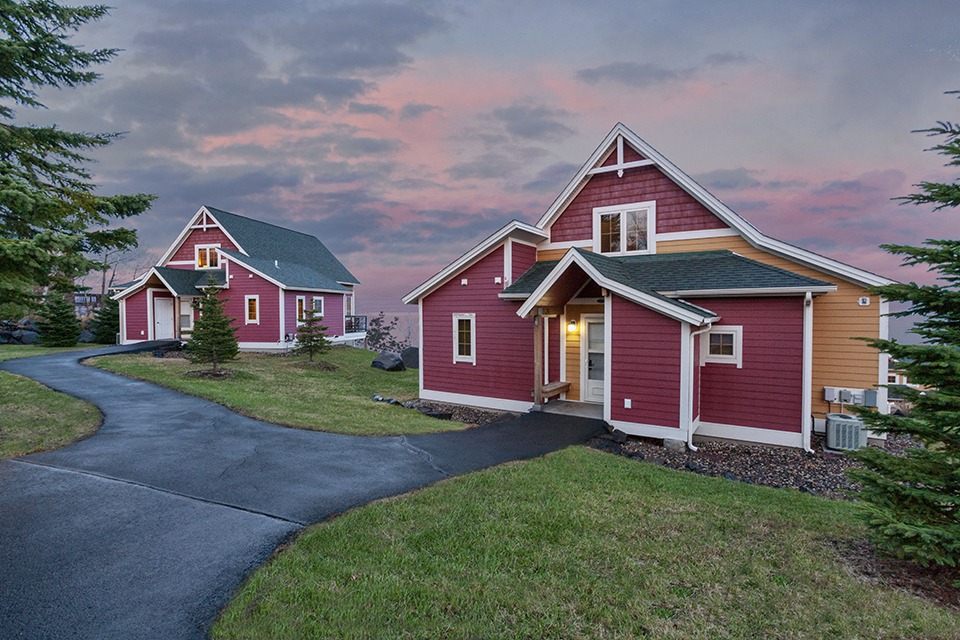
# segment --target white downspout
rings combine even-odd
[[[699,449],[693,444],[692,440],[694,433],[692,428],[693,420],[693,395],[691,392],[690,403],[688,407],[690,420],[687,432],[687,445],[690,450],[695,452]],[[712,327],[712,322],[701,329],[690,333],[691,343],[691,354],[695,353],[695,344],[694,339],[698,336],[709,331]],[[698,360],[694,358],[692,375],[696,375],[696,370],[699,365]],[[697,393],[699,397],[701,391],[699,385],[697,387]],[[691,386],[693,381],[691,379]]]
[[[812,405],[812,371],[813,333],[813,303],[812,294],[808,291],[805,295],[803,313],[802,379],[802,446],[807,453],[814,453],[811,447]]]

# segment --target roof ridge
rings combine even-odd
[[[208,211],[215,212],[243,219],[243,220],[259,224],[273,227],[287,232],[299,234],[319,241],[319,238],[311,234],[275,224],[247,216],[205,205],[203,205]]]

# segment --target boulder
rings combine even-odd
[[[31,320],[27,318],[22,318],[18,323],[18,327],[32,332],[37,332],[38,330],[36,324]]]
[[[94,335],[90,330],[85,329],[80,332],[78,340],[81,343],[92,343],[95,339]]]
[[[400,354],[403,363],[406,368],[415,369],[419,369],[419,348],[411,346],[402,350]]]
[[[39,333],[25,329],[17,329],[11,333],[12,341],[20,344],[29,345],[37,343],[39,339]]]
[[[371,367],[391,372],[396,371],[402,371],[406,369],[399,353],[388,351],[381,351],[373,361]]]

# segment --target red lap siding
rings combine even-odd
[[[611,419],[634,423],[679,428],[680,402],[680,323],[615,295],[612,300],[612,341],[610,393],[611,399]],[[628,398],[632,401],[632,409],[626,409],[623,402]]]
[[[551,226],[551,242],[586,241],[592,240],[593,208],[638,202],[656,201],[657,233],[665,233],[726,228],[725,224],[654,166],[626,170],[622,179],[614,172],[599,174],[591,177],[586,185]]]
[[[536,262],[537,251],[536,247],[515,242],[511,243],[512,249],[512,271],[510,275],[511,282],[513,282]]]
[[[278,287],[234,262],[229,263],[229,288],[220,294],[227,299],[225,314],[234,319],[233,326],[237,327],[237,338],[240,342],[279,343],[280,332],[279,317],[279,300]],[[245,295],[259,295],[259,324],[246,324]]]
[[[800,433],[802,420],[802,358],[803,336],[803,299],[798,297],[735,299],[727,298],[691,300],[696,304],[716,312],[722,318],[716,326],[739,325],[743,327],[743,365],[740,370],[731,364],[707,363],[701,368],[701,421]]]
[[[426,390],[530,402],[533,383],[533,325],[531,320],[519,318],[516,313],[520,303],[501,300],[497,297],[504,287],[493,280],[504,275],[504,250],[502,245],[422,299],[423,311],[422,329],[423,385]],[[453,326],[452,315],[458,313],[476,313],[476,365],[466,362],[453,363]],[[467,280],[467,286],[461,284],[462,278]]]
[[[126,340],[147,340],[149,335],[148,328],[147,293],[147,289],[145,288],[140,291],[128,297],[124,301],[124,311],[126,330]]]

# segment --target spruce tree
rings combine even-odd
[[[922,285],[913,282],[876,287],[873,291],[888,300],[910,303],[911,307],[892,316],[920,315],[922,319],[912,330],[923,338],[923,345],[907,345],[894,340],[868,340],[871,344],[902,364],[911,382],[924,386],[925,390],[906,388],[903,396],[914,405],[910,415],[902,417],[867,411],[859,412],[873,431],[908,435],[923,445],[900,457],[876,448],[863,449],[855,455],[867,468],[849,474],[862,485],[860,496],[869,528],[880,547],[924,565],[960,566],[960,287],[960,240],[928,239],[919,247],[891,244],[882,248],[903,258],[903,265],[925,265],[938,276],[936,284]],[[916,185],[918,192],[901,198],[905,203],[932,204],[935,210],[960,206],[960,181],[949,183],[922,182]],[[931,149],[950,158],[946,166],[960,166],[960,125],[940,121],[937,126],[921,132],[943,139]]]
[[[40,343],[46,347],[69,347],[77,344],[81,328],[80,324],[75,315],[73,303],[63,294],[50,292],[41,311],[41,318],[38,324],[38,330],[40,334]]]
[[[119,135],[68,132],[57,127],[16,124],[14,107],[44,108],[37,95],[42,88],[71,88],[94,83],[100,75],[90,69],[115,57],[117,49],[87,50],[69,43],[70,37],[83,25],[106,16],[107,6],[62,6],[51,0],[0,0],[0,302],[32,304],[34,288],[52,285],[65,290],[75,280],[100,264],[90,256],[108,249],[136,246],[136,231],[116,225],[117,220],[136,215],[149,208],[153,195],[98,195],[85,164],[90,161],[85,153],[112,143]]]
[[[120,331],[119,308],[119,302],[106,294],[101,301],[101,305],[97,310],[95,315],[90,325],[90,329],[94,336],[94,341],[100,344],[115,344],[117,335]]]
[[[204,296],[194,301],[200,316],[195,320],[191,339],[185,347],[186,358],[195,363],[211,364],[213,374],[218,373],[220,364],[235,359],[238,353],[238,342],[235,334],[237,329],[232,326],[233,319],[226,315],[224,309],[226,299],[219,296],[220,290],[211,276],[207,287],[203,290]]]
[[[325,333],[328,327],[321,324],[322,317],[316,309],[309,308],[305,310],[304,324],[298,327],[297,334],[298,347],[296,349],[296,353],[306,353],[311,363],[316,355],[320,355],[329,350],[331,344]]]

